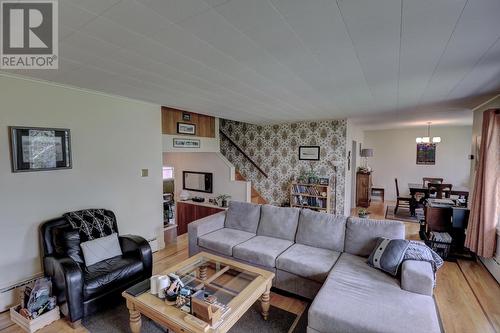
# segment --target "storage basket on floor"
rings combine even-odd
[[[43,314],[36,318],[30,320],[22,316],[18,311],[20,307],[19,305],[14,307],[10,308],[10,317],[13,322],[20,326],[23,330],[27,332],[32,333],[46,326],[59,319],[60,319],[59,307],[56,306],[54,309],[47,312]]]

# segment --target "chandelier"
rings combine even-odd
[[[431,137],[430,132],[430,130],[431,122],[427,122],[428,126],[427,136],[421,137],[417,137],[416,139],[416,143],[440,143],[441,141],[441,137],[437,136],[435,137]]]

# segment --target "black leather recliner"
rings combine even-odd
[[[83,263],[79,263],[72,259],[60,244],[58,238],[64,230],[68,230],[71,226],[65,217],[58,217],[42,224],[40,230],[43,246],[43,259],[45,275],[52,278],[53,286],[53,291],[64,315],[73,323],[80,321],[83,317],[122,301],[121,292],[131,286],[152,276],[152,252],[148,242],[143,237],[130,235],[118,236],[123,255],[105,260],[88,267]],[[115,218],[114,220],[114,230],[118,230]]]

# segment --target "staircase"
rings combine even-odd
[[[257,204],[267,204],[267,202],[253,186],[251,186],[251,202]],[[240,172],[236,170],[235,173],[235,180],[244,181],[246,181],[246,179]]]
[[[221,129],[219,131],[221,136],[221,140],[225,139],[239,151],[246,160],[250,162],[255,168],[264,178],[268,178],[267,173],[259,167],[253,159],[248,156],[246,152],[238,145]],[[258,204],[267,204],[267,200],[254,188],[253,184],[251,184],[251,202]],[[247,181],[246,177],[245,177],[237,170],[235,170],[235,180],[243,181]]]

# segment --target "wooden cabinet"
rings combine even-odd
[[[367,207],[370,205],[371,197],[371,188],[372,184],[371,173],[357,172],[356,177],[356,206],[361,207]]]
[[[201,218],[215,214],[226,209],[223,208],[219,208],[215,206],[209,206],[187,201],[185,202],[180,201],[176,203],[177,236],[187,233],[188,229],[188,224]]]

